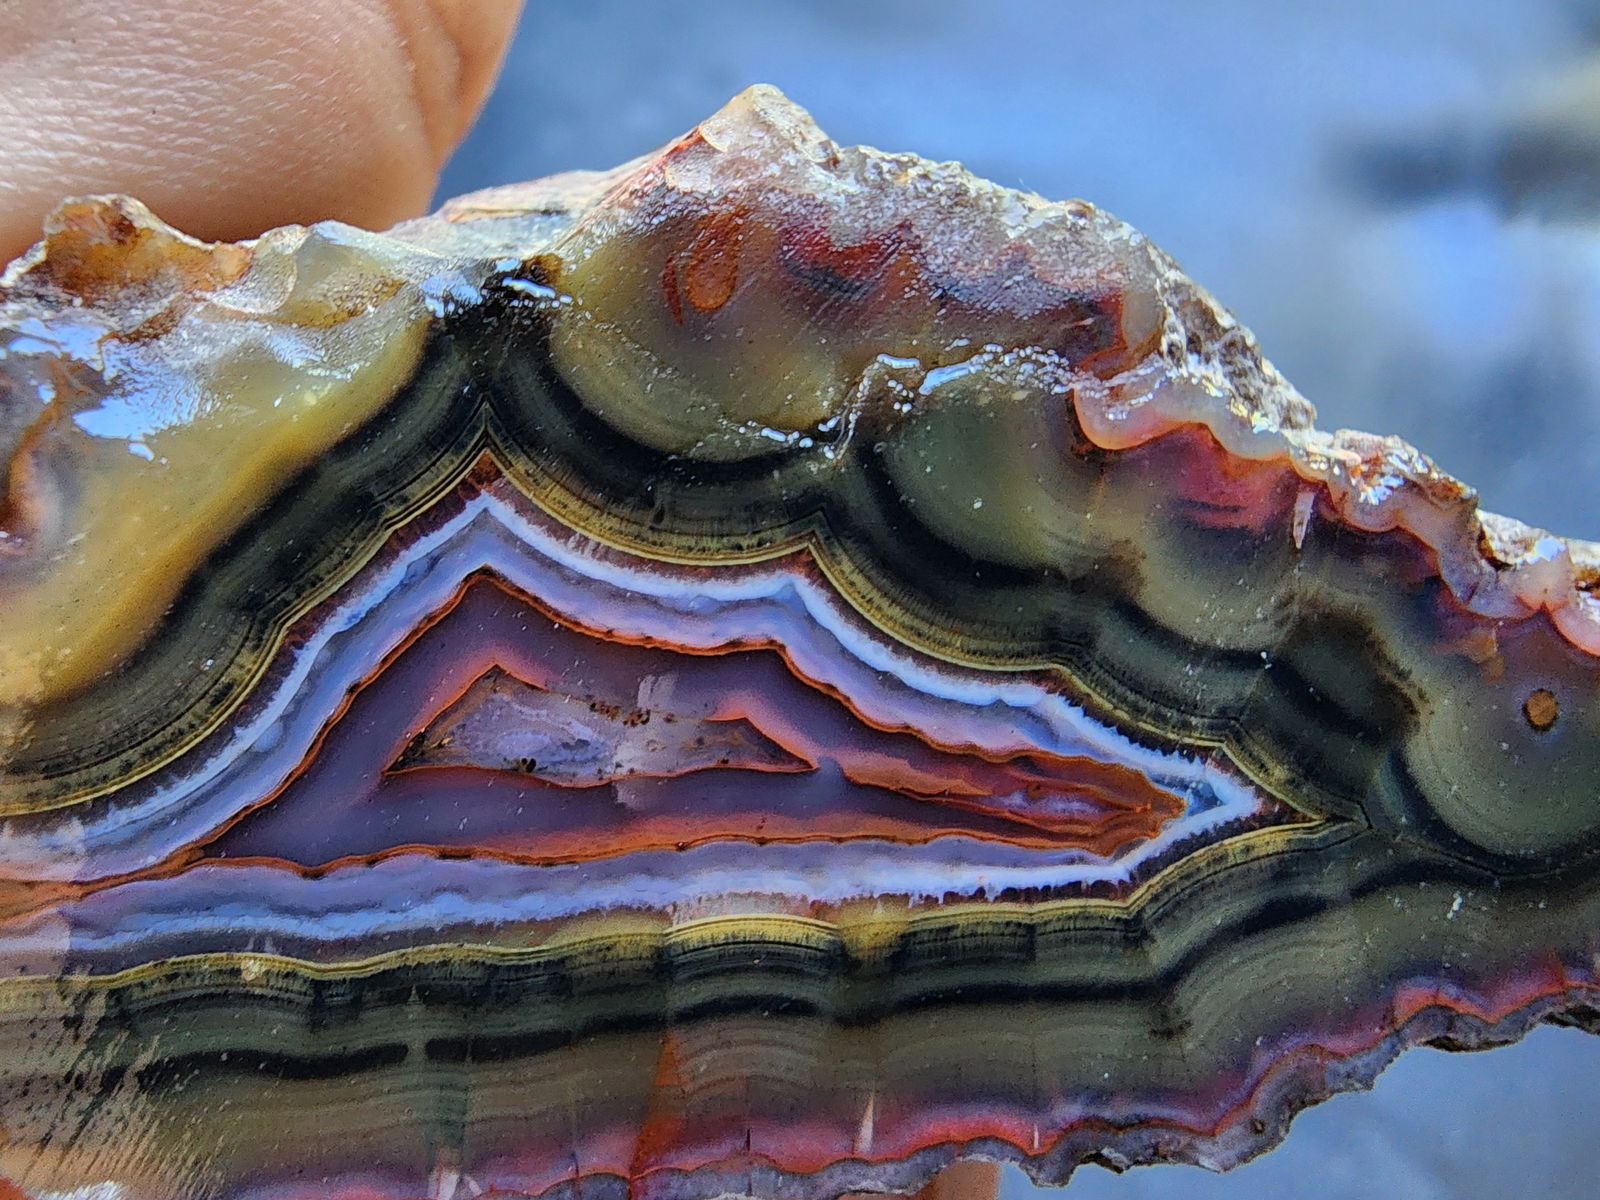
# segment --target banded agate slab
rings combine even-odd
[[[1082,1162],[1234,1164],[1276,1143],[1296,1109],[1370,1079],[1406,1046],[1475,1047],[1514,1039],[1540,1020],[1594,1026],[1600,1006],[1600,552],[1479,511],[1474,494],[1398,439],[1324,432],[1243,328],[1139,233],[1083,202],[1051,203],[976,180],[956,166],[834,145],[774,90],[756,88],[664,150],[622,167],[475,194],[381,236],[334,224],[276,230],[239,246],[195,243],[124,197],[69,201],[0,284],[0,1192],[36,1197],[822,1197],[915,1190],[959,1157],[1008,1161],[1057,1184]]]

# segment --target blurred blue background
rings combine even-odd
[[[707,0],[691,5],[628,0],[531,1],[496,94],[444,175],[443,196],[577,167],[610,167],[681,134],[750,82],[773,82],[807,107],[835,140],[962,161],[982,176],[1056,198],[1083,196],[1142,228],[1256,331],[1268,354],[1320,409],[1320,425],[1401,434],[1482,491],[1486,506],[1575,537],[1600,534],[1600,0],[1352,0],[1315,6],[1271,0],[1135,0],[1091,5],[1048,0]],[[1068,1194],[1081,1199],[1300,1197],[1310,1200],[1481,1200],[1518,1196],[1593,1200],[1600,1119],[1600,1038],[1546,1028],[1516,1047],[1472,1056],[1415,1050],[1383,1076],[1373,1094],[1340,1097],[1299,1117],[1282,1148],[1223,1178],[1184,1168],[1078,1172]],[[1005,1180],[1009,1200],[1035,1194],[1014,1171]]]

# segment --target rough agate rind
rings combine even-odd
[[[1407,1045],[1492,1045],[1545,1020],[1594,1025],[1600,933],[1600,552],[1478,511],[1474,494],[1399,440],[1324,432],[1241,326],[1137,232],[1083,202],[1055,204],[976,180],[957,166],[833,145],[775,91],[757,88],[663,151],[622,167],[475,194],[381,236],[329,224],[222,247],[192,242],[122,197],[68,202],[0,287],[0,1174],[30,1197],[110,1184],[129,1196],[334,1195],[795,1196],[914,1190],[959,1156],[1011,1161],[1054,1183],[1085,1161],[1233,1164],[1275,1143],[1298,1107],[1367,1081]]]

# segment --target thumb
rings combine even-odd
[[[238,239],[280,224],[334,218],[375,229],[424,211],[444,160],[468,127],[491,84],[516,22],[521,0],[150,0],[136,5],[107,4],[102,0],[16,0],[0,5],[0,264],[36,241],[43,216],[64,196],[100,192],[132,193],[178,229],[207,239]]]

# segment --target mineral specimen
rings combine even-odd
[[[1547,1020],[1595,1026],[1600,1008],[1600,552],[1478,512],[1474,494],[1399,440],[1323,432],[1244,329],[1137,232],[1082,202],[1048,203],[915,158],[834,146],[776,92],[755,88],[664,151],[620,168],[476,194],[382,236],[334,224],[276,230],[242,246],[196,244],[122,197],[69,201],[0,287],[0,1171],[14,1195],[153,1198],[830,1196],[916,1189],[957,1158],[1010,1161],[1053,1183],[1084,1162],[1233,1164],[1275,1143],[1297,1108],[1368,1080],[1407,1045],[1490,1045]]]

